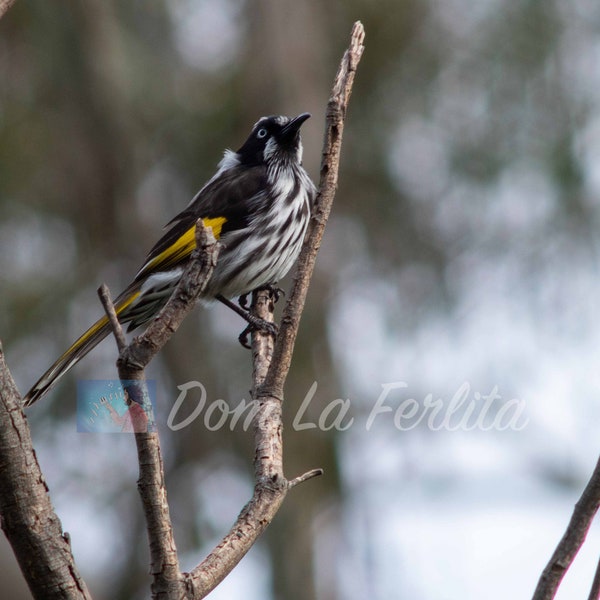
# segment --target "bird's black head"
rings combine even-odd
[[[254,126],[250,135],[243,145],[237,152],[238,157],[241,163],[246,165],[267,164],[275,160],[300,164],[302,160],[302,145],[299,131],[302,124],[310,117],[310,113],[304,113],[294,118],[283,116],[272,116],[262,117]]]

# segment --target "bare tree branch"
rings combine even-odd
[[[120,352],[117,363],[120,379],[135,383],[138,395],[147,395],[144,379],[144,369],[177,329],[185,317],[193,308],[210,278],[216,264],[220,246],[215,240],[211,229],[204,226],[202,220],[198,220],[196,228],[196,249],[192,254],[190,262],[170,300],[142,335],[136,338],[127,347],[124,335],[106,286],[100,288],[99,293],[114,332]],[[180,569],[169,511],[159,436],[156,432],[136,432],[135,437],[138,454],[139,470],[138,488],[144,509],[150,548],[153,599],[186,598],[186,583]]]
[[[68,534],[63,534],[61,523],[53,508],[32,444],[29,427],[21,408],[21,398],[4,360],[3,352],[0,345],[0,490],[0,524],[11,545],[32,594],[35,599],[91,599],[87,588],[76,567],[71,551]]]
[[[119,352],[120,353],[124,351],[127,345],[127,340],[119,321],[115,307],[113,303],[109,289],[106,284],[102,284],[98,290],[98,294],[99,296],[108,318],[116,341]]]
[[[570,567],[576,555],[583,544],[590,526],[600,506],[600,458],[588,483],[576,505],[567,529],[549,562],[542,573],[532,600],[552,600],[555,596],[559,586],[566,572]]]
[[[341,62],[327,110],[327,125],[317,206],[300,258],[294,286],[285,308],[280,334],[275,344],[272,336],[256,332],[252,334],[253,364],[253,397],[259,405],[254,420],[255,452],[255,488],[253,497],[243,509],[231,530],[205,560],[188,575],[180,572],[167,499],[162,458],[158,433],[135,433],[140,472],[138,486],[144,509],[150,548],[153,599],[202,599],[233,569],[272,520],[289,489],[323,472],[316,468],[288,482],[283,471],[282,414],[283,388],[290,365],[294,343],[317,253],[335,193],[344,119],[356,68],[363,51],[364,30],[359,22],[353,28],[351,43]],[[36,598],[91,598],[74,565],[67,536],[62,534],[60,523],[53,510],[32,447],[26,420],[20,408],[18,392],[4,363],[0,350],[0,486],[13,492],[0,495],[2,523]],[[142,335],[127,345],[107,288],[103,285],[99,293],[115,335],[119,349],[118,369],[120,379],[131,382],[145,395],[144,369],[178,327],[203,291],[216,263],[220,246],[199,220],[196,229],[196,249],[186,270],[170,300]],[[268,291],[253,293],[253,314],[273,322],[273,302]],[[6,0],[0,0],[0,9],[6,10]],[[24,473],[28,475],[25,482],[18,478]],[[35,515],[36,523],[32,526],[31,515]]]
[[[288,487],[283,474],[283,452],[281,410],[281,403],[261,399],[253,421],[255,444],[254,468],[255,472],[255,487],[253,497],[242,510],[231,530],[218,545],[188,576],[189,586],[193,591],[193,598],[203,598],[219,584],[233,569],[253,545],[260,535],[273,519],[285,497]],[[271,362],[273,351],[273,336],[259,332],[252,332],[253,369],[253,398],[258,386],[263,382]],[[267,321],[273,322],[273,302],[267,289],[253,293],[252,308],[254,314]]]
[[[308,480],[318,476],[322,475],[324,471],[320,467],[307,472],[300,476],[299,476],[288,482],[288,487],[290,489]]]
[[[282,398],[284,385],[291,363],[294,345],[317,255],[331,209],[337,187],[340,156],[345,117],[353,85],[355,73],[364,49],[363,45],[365,34],[363,26],[359,21],[353,25],[350,44],[343,57],[336,76],[327,108],[325,137],[320,172],[319,191],[309,233],[306,238],[299,258],[293,287],[283,313],[280,330],[275,347],[273,361],[259,395]]]
[[[320,469],[313,470],[289,482],[285,478],[283,468],[282,417],[283,388],[290,366],[294,344],[317,254],[336,189],[344,119],[357,66],[363,51],[364,29],[358,21],[353,27],[350,45],[341,62],[328,105],[324,146],[318,200],[310,231],[305,241],[299,259],[293,288],[285,308],[274,349],[271,336],[257,332],[252,335],[254,366],[253,399],[258,402],[258,411],[254,419],[255,449],[255,487],[253,497],[244,508],[230,531],[208,557],[189,574],[189,588],[193,590],[192,598],[204,598],[237,564],[272,520],[289,490],[295,485],[322,473]],[[268,321],[273,321],[273,306],[268,291],[254,293],[252,308],[256,315]]]

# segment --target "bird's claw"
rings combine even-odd
[[[263,287],[262,289],[268,290],[274,303],[277,303],[281,297],[281,296],[285,296],[285,290],[279,287],[275,284],[269,284]]]
[[[249,340],[251,333],[258,331],[265,334],[271,335],[276,338],[279,328],[275,323],[262,319],[253,315],[248,315],[251,319],[246,327],[239,336],[238,339],[241,345],[248,349],[252,349]]]
[[[275,284],[268,284],[264,286],[256,289],[255,291],[267,290],[269,292],[272,299],[274,303],[277,303],[281,297],[281,296],[285,296],[285,290],[279,287]],[[239,306],[245,310],[249,310],[249,305],[248,298],[252,292],[248,292],[239,296],[238,301]]]
[[[248,301],[248,296],[252,293],[250,292],[243,294],[238,298],[238,303],[241,308],[245,310],[249,310]]]

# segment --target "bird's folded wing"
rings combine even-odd
[[[198,193],[187,208],[179,214],[169,223],[171,227],[152,249],[148,255],[144,264],[136,276],[135,281],[146,279],[150,274],[171,269],[186,260],[195,248],[195,229],[197,220],[202,219],[204,225],[211,228],[216,239],[220,238],[224,233],[246,227],[254,212],[260,209],[265,199],[264,193],[266,178],[264,166],[238,167],[230,169],[212,180]]]

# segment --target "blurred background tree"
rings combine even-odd
[[[167,221],[186,204],[213,171],[225,147],[238,148],[259,115],[313,113],[303,130],[306,168],[317,180],[323,117],[332,77],[354,20],[364,21],[368,44],[354,90],[346,132],[339,193],[302,324],[286,399],[286,469],[289,477],[320,465],[327,474],[291,493],[261,543],[211,597],[304,600],[383,598],[505,598],[510,594],[529,595],[598,456],[599,324],[598,230],[600,179],[600,7],[595,1],[339,0],[227,0],[75,1],[60,4],[17,1],[0,23],[0,336],[22,392],[102,312],[94,290],[105,281],[115,294],[130,280]],[[135,488],[135,455],[130,437],[75,433],[76,379],[114,378],[115,343],[106,341],[28,415],[56,508],[73,540],[75,555],[95,597],[128,600],[148,596],[146,541]],[[175,433],[164,425],[181,383],[201,380],[210,399],[223,398],[233,406],[248,396],[250,357],[236,342],[243,323],[220,305],[194,312],[153,366],[176,540],[189,568],[220,538],[250,494],[250,432],[206,429],[202,419]],[[379,417],[369,432],[363,425],[385,382],[405,381],[406,395],[422,403],[427,394],[447,400],[467,381],[472,400],[497,388],[502,399],[517,398],[525,403],[528,425],[521,431],[432,431],[424,421],[411,431],[398,431],[391,418]],[[315,419],[330,400],[349,397],[356,424],[346,432],[293,429],[292,419],[314,381],[319,385],[305,420]],[[589,586],[596,556],[582,552],[577,571],[565,581],[564,599]],[[20,579],[7,548],[0,569],[7,587]],[[589,536],[598,547],[598,526]],[[12,598],[29,597],[15,588]]]

